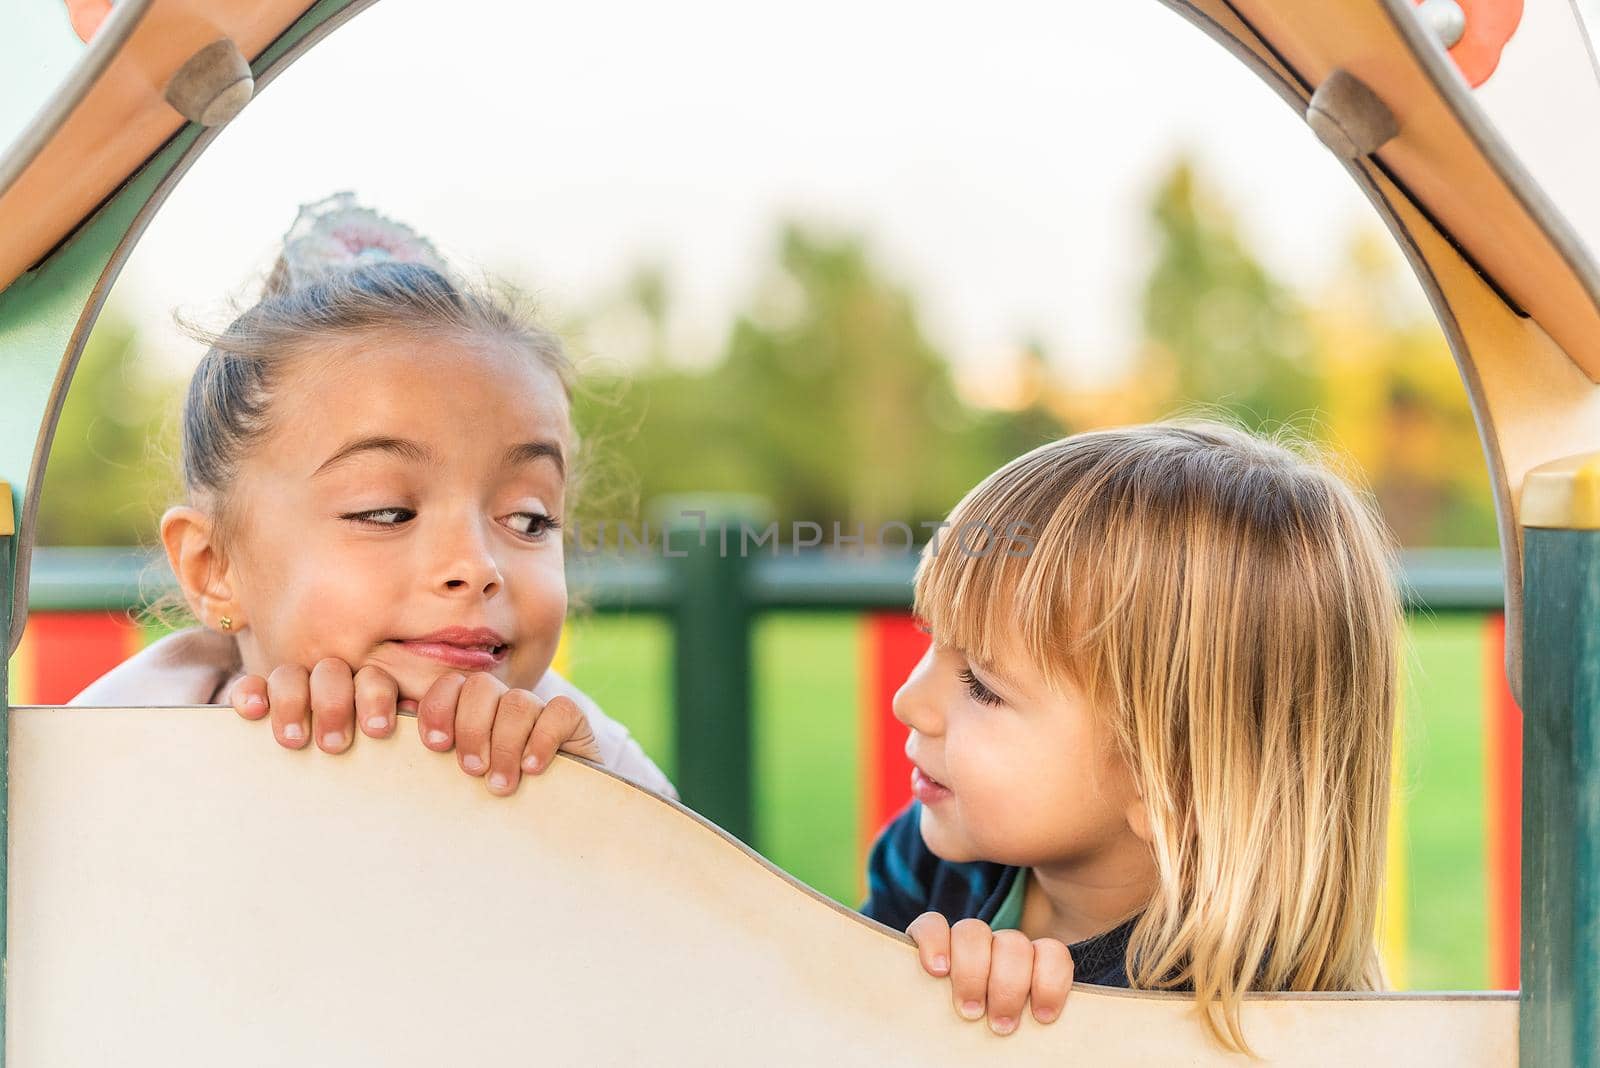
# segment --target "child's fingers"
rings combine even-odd
[[[539,713],[522,759],[523,770],[531,774],[538,774],[551,764],[557,751],[562,750],[593,760],[600,760],[598,742],[586,716],[570,697],[558,696],[547,701]]]
[[[313,667],[310,676],[310,701],[313,722],[312,728],[318,747],[329,753],[341,753],[353,742],[355,715],[353,676],[349,665],[340,658],[324,658]]]
[[[500,695],[491,733],[488,786],[491,792],[502,795],[510,794],[516,790],[521,778],[521,762],[540,709],[540,702],[532,693],[524,689],[509,689]]]
[[[987,991],[987,1007],[991,1030],[1000,1036],[1015,1032],[1030,991],[1033,972],[1033,944],[1022,932],[1015,930],[1002,930],[993,933]]]
[[[1033,941],[1034,954],[1031,999],[1032,1013],[1039,1023],[1050,1023],[1059,1017],[1072,984],[1074,968],[1070,953],[1064,943],[1054,938],[1044,938]]]
[[[488,768],[491,732],[500,698],[505,691],[505,686],[493,677],[482,673],[474,673],[467,678],[460,692],[457,704],[455,722],[455,745],[460,769],[471,775],[482,775]]]
[[[261,676],[247,675],[239,679],[230,690],[230,702],[237,714],[248,720],[257,720],[268,714],[269,708],[267,696],[267,680]]]
[[[373,738],[386,737],[394,728],[399,697],[397,681],[384,670],[374,665],[367,665],[360,669],[354,677],[354,698],[357,723],[362,732]]]
[[[989,925],[979,920],[968,918],[957,922],[951,929],[951,972],[952,991],[956,1012],[969,1021],[981,1019],[985,1012],[993,938]]]
[[[461,690],[466,681],[466,676],[455,673],[448,673],[437,678],[431,685],[418,705],[417,720],[419,735],[427,749],[441,752],[449,750],[453,744],[456,707]]]
[[[922,966],[929,975],[942,978],[948,974],[950,969],[951,934],[950,927],[945,917],[937,912],[926,912],[915,919],[907,929],[907,933],[917,945]]]
[[[309,675],[304,668],[294,665],[282,665],[271,672],[267,679],[268,698],[274,735],[281,745],[295,749],[302,748],[309,736]]]

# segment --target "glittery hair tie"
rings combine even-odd
[[[449,276],[446,263],[432,244],[409,227],[356,204],[354,192],[343,191],[302,207],[285,237],[279,268],[285,275],[289,288],[298,288],[330,273],[385,261],[420,263]]]

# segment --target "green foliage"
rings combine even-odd
[[[1173,379],[1178,399],[1214,404],[1252,426],[1290,421],[1313,410],[1321,400],[1310,339],[1295,299],[1244,247],[1228,209],[1205,186],[1187,160],[1179,160],[1160,185],[1151,210],[1160,249],[1144,290],[1143,310],[1147,344],[1145,358],[1161,376]]]
[[[157,518],[176,492],[175,449],[170,416],[177,411],[177,384],[157,378],[140,355],[136,331],[127,319],[110,308],[100,316],[82,354],[63,407],[45,473],[36,542],[43,545],[122,546],[153,544]]]
[[[937,520],[971,484],[1013,455],[1023,439],[1031,446],[1062,434],[1060,422],[1036,410],[1027,423],[972,409],[958,398],[947,359],[920,330],[913,298],[879,271],[859,237],[832,236],[791,224],[780,233],[775,264],[730,329],[721,360],[709,369],[690,372],[653,359],[629,378],[593,379],[579,409],[593,448],[611,451],[606,466],[632,472],[630,492],[592,495],[585,510],[594,516],[600,499],[611,505],[691,492],[748,492],[768,497],[779,521],[839,522],[846,535],[863,523],[870,538],[882,522]],[[667,314],[664,285],[629,287],[638,312],[654,324]],[[633,512],[611,512],[608,518],[635,519]]]
[[[1404,296],[1403,268],[1386,239],[1357,234],[1333,285],[1316,294],[1292,293],[1252,254],[1226,204],[1187,160],[1178,160],[1158,184],[1148,211],[1156,250],[1140,301],[1145,335],[1124,381],[1114,390],[1088,393],[1061,379],[1039,344],[1019,346],[1015,365],[985,368],[985,408],[957,389],[952,362],[920,325],[915,295],[881,268],[860,236],[789,223],[776,231],[770,264],[756,280],[709,366],[690,366],[672,348],[673,280],[660,264],[642,263],[624,279],[614,302],[592,310],[594,320],[615,317],[640,339],[630,367],[584,375],[574,414],[583,438],[575,516],[591,530],[596,519],[638,523],[658,497],[711,492],[759,495],[782,524],[803,520],[872,535],[884,521],[935,522],[979,479],[1013,457],[1074,430],[1155,418],[1198,406],[1221,408],[1253,427],[1292,421],[1353,459],[1404,544],[1490,545],[1496,538],[1492,501],[1466,396],[1436,324]],[[86,349],[57,433],[41,511],[41,544],[149,544],[158,513],[176,494],[173,435],[179,386],[155,379],[135,358],[139,346],[125,317],[104,314]]]

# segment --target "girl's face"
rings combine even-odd
[[[401,698],[417,700],[445,672],[486,671],[512,687],[534,687],[554,657],[566,608],[561,519],[571,436],[568,404],[558,379],[523,353],[491,343],[376,334],[292,367],[277,387],[270,415],[274,428],[247,456],[234,491],[238,531],[228,550],[228,579],[244,669],[261,675],[284,663],[307,666],[334,656],[356,668],[376,664],[398,680]]]
[[[955,862],[979,860],[1021,866],[1083,866],[1114,855],[1136,856],[1147,852],[1135,828],[1143,830],[1141,804],[1130,771],[1103,729],[1097,729],[1095,710],[1076,689],[1063,696],[1050,692],[1040,671],[1019,657],[994,665],[973,664],[960,650],[940,643],[936,639],[892,701],[896,718],[911,728],[906,751],[913,764],[913,791],[922,804],[920,829],[927,845],[938,857]]]

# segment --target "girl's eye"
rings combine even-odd
[[[415,511],[405,508],[391,507],[344,514],[340,518],[379,527],[395,527],[416,517]]]
[[[555,517],[544,513],[518,512],[511,515],[507,524],[513,531],[530,539],[538,539],[561,527],[560,521]]]
[[[962,669],[957,676],[966,684],[969,694],[974,700],[986,705],[998,705],[1003,703],[1003,699],[986,686],[968,669]]]

